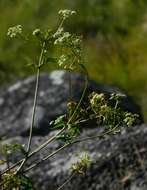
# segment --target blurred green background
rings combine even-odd
[[[13,42],[7,38],[7,31],[10,26],[20,24],[27,29],[32,30],[36,28],[51,28],[57,25],[57,14],[60,9],[69,9],[77,11],[77,15],[70,19],[66,26],[68,30],[84,35],[84,46],[86,65],[89,71],[91,78],[95,80],[103,83],[115,85],[127,91],[129,95],[133,96],[136,101],[141,107],[145,117],[146,122],[147,120],[147,97],[146,99],[147,91],[147,0],[20,0],[0,0],[0,84],[2,85],[27,76],[33,74],[33,70],[26,67],[29,62],[36,59],[38,55],[38,49],[36,49],[34,44],[26,44],[19,41]],[[51,64],[44,68],[50,71],[58,67]]]

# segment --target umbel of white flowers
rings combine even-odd
[[[18,36],[17,35],[22,33],[22,26],[20,25],[16,25],[18,26],[10,27],[8,30],[7,35],[11,38]]]
[[[63,10],[61,10],[57,13],[62,17],[64,18],[62,19],[67,19],[69,17],[74,14],[76,14],[76,11],[72,11],[67,9]]]

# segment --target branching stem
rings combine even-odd
[[[63,145],[63,146],[56,150],[52,153],[43,158],[35,163],[31,165],[31,166],[24,170],[24,172],[27,172],[32,169],[38,166],[43,163],[43,162],[47,160],[62,150],[68,147],[69,146],[74,145],[72,144],[80,143],[85,141],[92,140],[97,138],[101,138],[104,137],[104,136],[112,133],[112,135],[115,130],[115,128],[113,129],[111,129],[105,132],[100,133],[102,134],[96,135],[95,135],[79,139],[75,140],[71,142],[69,142]]]
[[[16,173],[17,173],[22,169],[26,162],[27,161],[31,146],[32,138],[33,129],[35,120],[35,116],[37,103],[38,92],[39,86],[40,70],[40,68],[41,70],[40,65],[43,64],[43,58],[45,43],[44,41],[43,45],[40,55],[37,69],[36,80],[35,92],[34,96],[34,100],[32,112],[32,116],[30,129],[28,143],[27,147],[26,156],[23,160],[21,164],[17,170]]]
[[[72,173],[60,187],[59,186],[57,190],[61,190],[68,182],[70,182],[75,175],[75,173]]]

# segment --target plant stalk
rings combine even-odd
[[[71,180],[75,175],[75,173],[72,174],[68,177],[70,178],[67,178],[65,182],[59,187],[58,188],[57,190],[61,190],[70,180],[71,182]]]
[[[33,107],[32,112],[32,116],[30,129],[28,142],[27,149],[26,154],[27,152],[26,156],[19,167],[16,172],[17,173],[22,169],[26,162],[28,158],[28,155],[30,151],[31,146],[32,138],[33,129],[35,120],[35,116],[37,104],[38,91],[39,87],[40,70],[41,69],[40,65],[43,64],[43,56],[45,44],[44,42],[43,45],[40,55],[39,60],[37,67],[36,82],[35,90],[34,99]]]
[[[95,135],[87,137],[80,139],[75,140],[71,142],[69,142],[63,145],[63,146],[56,150],[52,153],[43,158],[35,163],[31,165],[31,166],[24,170],[24,172],[27,172],[32,169],[43,163],[43,162],[47,160],[59,152],[67,147],[77,143],[80,143],[88,140],[92,140],[96,138],[101,138],[105,136],[106,135],[113,133],[115,131],[115,127],[114,129],[111,129],[105,132],[100,133],[102,134],[96,135]]]

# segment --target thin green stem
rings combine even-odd
[[[51,157],[58,153],[59,152],[66,147],[69,146],[70,143],[68,143],[58,149],[52,153],[45,157],[33,164],[28,168],[23,171],[26,172],[27,172],[32,169],[39,165],[50,158]]]
[[[31,157],[40,151],[47,146],[47,145],[55,140],[57,136],[61,134],[65,129],[65,127],[63,128],[55,135],[46,141],[42,144],[29,154],[27,158],[30,158]],[[24,158],[18,161],[18,162],[13,165],[8,168],[10,169],[7,169],[2,172],[1,171],[1,175],[2,175],[7,172],[11,170],[20,164],[21,164],[21,163],[24,159]],[[92,119],[86,119],[82,120],[78,122],[75,123],[77,124],[81,124],[91,120]]]
[[[46,141],[38,147],[28,155],[28,158],[32,157],[34,155],[40,151],[47,146],[47,145],[55,140],[57,136],[61,134],[65,129],[65,127],[63,128],[55,135]],[[10,169],[7,169],[2,172],[1,171],[1,175],[2,175],[7,172],[11,170],[20,164],[21,164],[21,163],[24,159],[24,158],[18,161],[18,162],[13,165],[8,168]],[[91,119],[84,119],[86,120],[82,120],[78,122],[75,123],[78,124],[84,123],[90,120]]]
[[[71,100],[72,93],[72,89],[71,76],[71,71],[69,69],[69,103]]]
[[[38,92],[39,84],[40,70],[38,67],[37,71],[36,86],[34,100],[34,102],[32,114],[32,120],[30,130],[28,144],[27,149],[27,153],[29,153],[31,145],[32,139],[32,134],[34,125],[35,117],[36,110],[37,100]]]
[[[38,92],[39,86],[40,70],[40,65],[42,64],[43,60],[43,56],[45,43],[44,43],[42,48],[39,60],[36,79],[36,84],[34,98],[34,102],[33,106],[32,117],[30,131],[28,145],[27,149],[27,153],[31,152],[30,151],[31,144],[32,140],[32,134],[34,125],[35,117],[37,102]]]
[[[30,153],[28,157],[30,158],[31,157],[38,152],[44,148],[50,143],[55,140],[57,136],[61,134],[65,129],[65,127],[61,129],[58,133],[48,140],[41,145],[32,152]]]
[[[61,28],[65,20],[63,17],[57,29],[58,32],[59,28]]]
[[[27,159],[31,157],[47,146],[48,144],[55,140],[57,136],[61,134],[65,129],[66,128],[62,128],[58,133],[46,141],[33,151],[27,156]],[[7,169],[0,174],[2,175],[7,172],[14,168],[18,165],[22,163],[21,162],[25,159],[22,159],[13,165],[8,168],[10,169]]]
[[[18,165],[21,164],[17,170],[16,173],[17,173],[21,170],[28,158],[32,157],[35,154],[44,148],[51,142],[56,139],[57,136],[65,130],[65,128],[61,129],[58,134],[54,136],[50,139],[41,145],[39,147],[29,154],[31,145],[32,137],[33,128],[34,124],[35,114],[37,102],[38,91],[39,85],[40,68],[40,67],[43,63],[43,57],[44,45],[46,44],[43,44],[43,47],[40,55],[39,62],[37,69],[37,74],[36,85],[34,98],[34,102],[32,116],[32,120],[30,129],[30,133],[29,138],[27,150],[27,156],[23,159],[19,161],[8,169],[3,172],[2,174],[3,174],[10,170],[14,168]],[[84,89],[82,95],[74,112],[68,122],[68,124],[72,121],[80,106],[86,92],[86,91],[88,84],[88,74],[86,69],[86,79]],[[82,70],[84,67],[84,71],[85,73],[85,69],[84,66],[82,66]]]
[[[111,129],[105,132],[100,133],[102,134],[96,135],[95,135],[87,137],[80,139],[78,139],[73,142],[74,144],[77,143],[83,142],[88,140],[92,140],[96,138],[102,138],[107,135],[112,133],[112,135],[115,130],[113,129]]]
[[[18,168],[16,173],[18,173],[23,167],[28,158],[28,154],[30,150],[32,138],[32,133],[34,124],[35,114],[36,109],[37,99],[38,90],[39,82],[40,70],[38,67],[37,72],[36,87],[35,92],[34,103],[33,107],[32,120],[30,130],[29,138],[28,142],[27,151],[26,150],[27,154],[25,158],[24,158],[19,168]]]
[[[114,108],[117,109],[119,102],[120,101],[116,100],[116,103]]]
[[[6,162],[7,168],[9,171],[10,166],[9,159],[9,155],[6,155]]]
[[[30,129],[28,142],[27,149],[26,153],[27,152],[26,156],[19,167],[16,172],[17,173],[22,169],[26,162],[28,158],[28,155],[30,151],[32,139],[33,127],[34,127],[35,117],[37,102],[38,92],[39,86],[40,70],[40,65],[42,64],[43,58],[44,49],[45,43],[43,43],[43,45],[39,59],[37,70],[36,79],[36,84],[35,89],[34,100],[32,114],[31,124]]]
[[[106,135],[110,134],[114,132],[114,129],[110,129],[112,130],[109,130],[98,135],[94,135],[89,137],[87,137],[80,139],[75,140],[71,142],[69,142],[64,145],[52,153],[43,158],[35,163],[31,165],[31,166],[24,170],[24,172],[27,172],[32,169],[38,166],[43,163],[43,162],[47,160],[62,150],[68,147],[69,146],[73,145],[74,144],[83,142],[89,140],[94,140],[96,138],[101,138],[105,136]]]
[[[71,180],[75,175],[77,173],[72,173],[60,187],[59,186],[57,190],[61,190],[67,183],[71,181]]]
[[[71,123],[74,118],[82,102],[86,92],[88,84],[88,80],[86,75],[86,78],[84,88],[80,99],[73,113],[68,122],[69,125],[70,121]]]
[[[40,146],[31,153],[27,152],[28,153],[26,157],[26,158],[23,159],[19,161],[8,169],[1,173],[3,174],[14,168],[18,165],[21,164],[18,169],[17,172],[19,172],[21,170],[28,158],[32,157],[32,156],[44,148],[51,142],[56,139],[57,136],[62,133],[65,129],[66,128],[61,129],[58,134],[53,137]],[[28,148],[30,149],[31,142],[32,138],[32,131],[34,123],[35,113],[36,106],[37,100],[37,96],[39,84],[39,78],[40,72],[36,74],[38,74],[38,75],[36,83],[35,97],[34,100],[33,112],[34,114],[32,116],[32,124],[31,126],[29,139]],[[84,89],[81,97],[79,103],[78,101],[78,105],[76,107],[74,112],[70,118],[67,124],[69,124],[73,119],[78,110],[85,95],[88,84],[88,75],[86,72],[86,77]],[[41,54],[39,61],[39,66],[40,66],[42,64],[43,50],[43,48]],[[38,67],[39,72],[41,67]]]
[[[29,154],[27,158],[30,158],[31,157],[40,151],[47,146],[47,145],[55,140],[57,136],[61,134],[65,129],[65,127],[63,128],[55,135],[46,141],[33,151]],[[8,168],[10,169],[7,169],[2,172],[1,171],[1,175],[2,175],[11,170],[20,164],[21,164],[21,162],[25,159],[22,159],[18,161],[18,162],[13,165]],[[86,119],[82,120],[78,122],[75,123],[77,124],[81,124],[91,120],[92,119]]]

